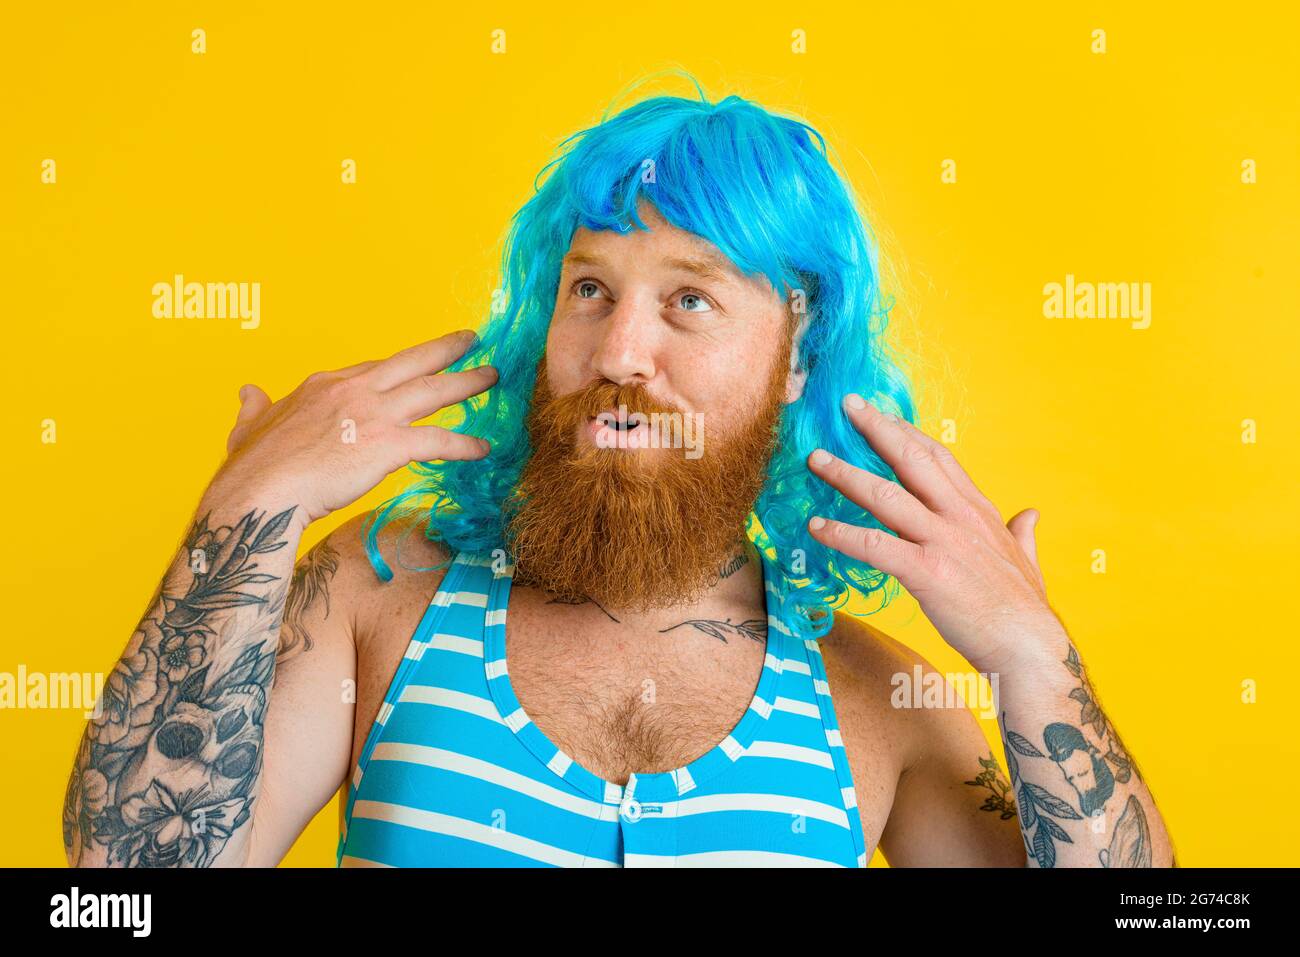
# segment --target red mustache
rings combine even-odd
[[[530,411],[530,420],[534,425],[549,430],[557,438],[570,440],[575,427],[608,410],[617,411],[622,405],[629,413],[656,414],[684,414],[677,406],[654,399],[644,385],[636,384],[619,385],[608,380],[599,380],[573,392],[558,397],[551,393],[548,384],[544,383],[539,398],[543,400]]]

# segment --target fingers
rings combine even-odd
[[[958,494],[946,472],[940,468],[931,451],[931,447],[918,439],[919,430],[906,431],[899,417],[885,414],[856,394],[851,394],[843,401],[843,408],[856,429],[866,438],[871,446],[893,469],[907,490],[928,507],[936,511],[951,511]]]
[[[490,445],[485,441],[476,437],[454,432],[438,426],[411,426],[404,429],[403,451],[411,462],[425,462],[438,460],[459,461],[483,459],[490,451]]]
[[[922,546],[872,527],[860,527],[814,515],[808,526],[812,537],[824,545],[870,565],[879,570],[898,579],[906,587],[914,589],[924,565],[924,550]]]
[[[899,417],[896,424],[903,433],[926,448],[956,491],[971,504],[984,511],[1001,523],[1000,513],[990,500],[981,492],[948,447]]]
[[[256,385],[246,384],[239,391],[241,404],[236,421],[228,437],[227,444],[228,454],[232,453],[240,446],[251,430],[253,421],[272,406],[272,402],[267,394]]]
[[[406,424],[424,418],[441,409],[483,392],[495,385],[499,377],[493,366],[482,366],[460,372],[420,375],[388,391],[383,398],[390,411]]]
[[[915,542],[927,541],[934,537],[935,514],[897,483],[851,465],[826,451],[818,449],[809,456],[808,467],[813,473],[873,515],[882,523],[905,538]]]
[[[331,371],[331,375],[341,378],[349,378],[362,373],[366,372],[380,364],[383,360],[367,360],[362,362]]]
[[[391,357],[376,364],[367,373],[376,391],[386,391],[418,376],[439,372],[462,357],[477,339],[472,330],[461,330],[400,351]]]
[[[1008,529],[1028,559],[1035,576],[1040,593],[1046,595],[1045,583],[1037,557],[1035,533],[1039,515],[1036,509],[1026,509],[1016,514],[1007,524]]]

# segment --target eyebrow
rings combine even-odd
[[[715,257],[693,258],[682,258],[674,257],[662,260],[662,264],[677,271],[688,272],[705,279],[713,279],[723,283],[733,281],[735,277],[731,268]],[[607,266],[606,260],[598,256],[582,253],[568,253],[563,260],[565,265],[575,265]]]

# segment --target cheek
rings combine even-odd
[[[721,424],[731,425],[748,418],[766,390],[765,361],[739,349],[714,351],[688,351],[675,358],[667,378],[680,405],[715,416]]]
[[[545,356],[547,377],[553,392],[558,395],[565,394],[583,386],[587,380],[582,371],[589,367],[589,358],[581,338],[571,331],[571,325],[557,317],[548,331]]]

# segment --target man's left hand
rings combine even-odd
[[[1037,561],[1034,531],[1039,513],[1025,508],[1004,525],[999,510],[983,495],[947,448],[901,418],[881,412],[857,395],[847,395],[842,406],[853,425],[898,477],[897,483],[855,466],[819,449],[808,457],[809,470],[898,534],[811,516],[809,530],[817,541],[893,576],[910,592],[944,639],[980,671],[998,671],[1025,655],[1032,658],[1057,655],[1051,641],[1065,636],[1064,628],[1048,603],[1044,580]]]

